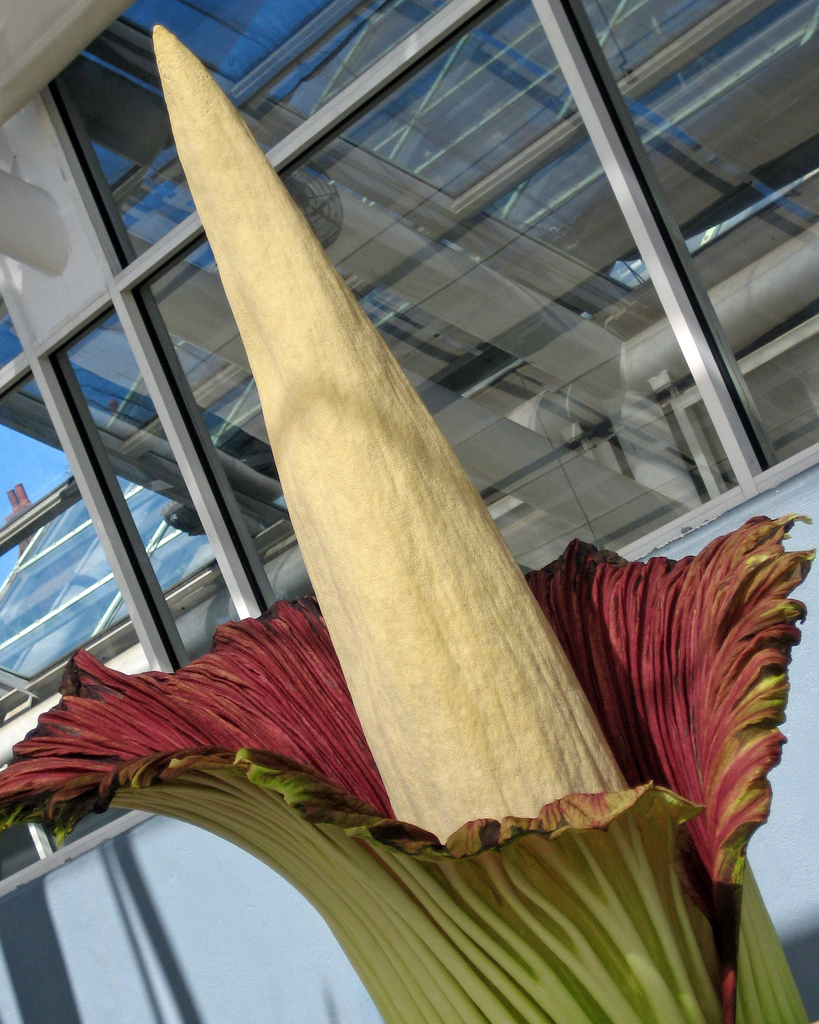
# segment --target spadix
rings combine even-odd
[[[475,489],[413,388],[329,260],[234,108],[199,63],[168,31],[156,28],[155,47],[179,156],[217,261],[259,391],[270,440],[298,540],[361,721],[397,815],[445,837],[465,821],[476,818],[533,815],[545,803],[569,793],[624,789],[625,783],[564,654]]]

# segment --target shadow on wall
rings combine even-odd
[[[46,889],[50,875],[46,875],[29,883],[3,900],[0,915],[0,953],[5,961],[6,977],[0,980],[0,994],[7,985],[9,990],[0,999],[0,1024],[40,1024],[47,1021],[59,1021],[63,1024],[97,1024],[99,1006],[82,1006],[72,986],[70,956],[61,944]],[[102,861],[100,874],[107,876],[110,896],[114,903],[127,941],[131,971],[140,977],[143,996],[154,1020],[163,1021],[168,1002],[173,1003],[172,1019],[180,1024],[203,1024],[169,939],[134,857],[129,838],[126,834],[102,846],[97,855]],[[8,1018],[9,1004],[16,1001],[16,1011]],[[144,954],[146,944],[152,953],[149,964]],[[100,983],[105,985],[103,969],[100,973]]]
[[[38,879],[3,900],[3,911],[0,915],[0,941],[10,984],[22,1024],[39,1021],[60,1021],[64,1024],[83,1024],[73,996],[69,978],[45,896],[43,879]],[[6,1024],[7,1007],[3,999],[2,1022]]]
[[[804,1000],[809,1020],[819,1022],[819,929],[815,929],[790,938],[783,942],[783,947],[801,995]]]
[[[140,944],[130,920],[128,904],[137,909],[139,923],[146,933],[149,945],[162,967],[165,980],[182,1024],[202,1024],[201,1020],[168,936],[157,913],[154,903],[137,865],[127,834],[102,848],[102,854],[121,917],[126,924],[137,970],[141,976],[157,1021],[162,1020],[162,1006],[151,982],[151,970],[140,950]]]
[[[246,1024],[356,1024],[383,1024],[378,1012],[326,924],[296,890],[262,863],[214,835],[166,818],[153,817],[0,896],[0,1024],[221,1024],[241,1019]]]

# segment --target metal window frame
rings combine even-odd
[[[273,604],[273,592],[222,464],[205,426],[203,416],[179,363],[172,343],[150,291],[142,294],[111,288],[113,304],[193,503],[210,543],[238,615],[243,618],[259,616]]]

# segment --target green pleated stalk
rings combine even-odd
[[[808,1017],[780,942],[766,908],[750,867],[746,866],[744,882],[738,966],[737,1024],[774,1024],[779,1021],[808,1024]]]
[[[236,767],[188,771],[158,786],[122,788],[113,801],[118,805],[166,814],[206,828],[252,853],[288,879],[322,913],[368,990],[387,1024],[721,1024],[717,964],[708,924],[683,893],[672,864],[676,828],[694,811],[673,795],[650,788],[604,829],[557,828],[550,836],[532,833],[472,856],[456,857],[445,851],[412,855],[372,839],[365,825],[313,824],[290,804],[303,802],[303,782],[248,762],[240,754]],[[745,1024],[806,1024],[807,1020],[778,942],[751,879],[740,956],[740,1023]]]

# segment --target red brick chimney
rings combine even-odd
[[[30,500],[22,483],[17,483],[13,489],[6,492],[9,499],[12,511],[7,516],[5,521],[8,522],[14,518],[26,508],[31,505]],[[22,555],[31,538],[26,538],[19,543],[18,557]]]

